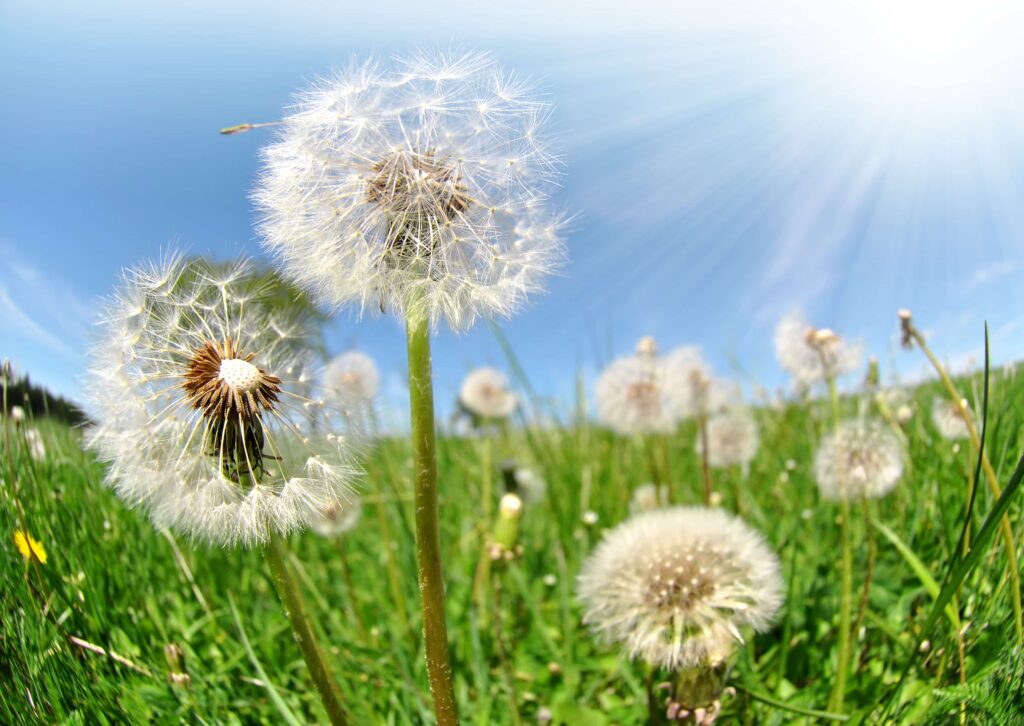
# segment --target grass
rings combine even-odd
[[[326,719],[259,552],[194,546],[153,528],[142,513],[129,509],[102,485],[103,470],[82,450],[80,432],[44,418],[25,425],[40,429],[48,454],[41,462],[28,457],[21,428],[8,427],[13,447],[0,468],[0,723],[302,723]],[[572,591],[582,561],[606,528],[627,517],[630,490],[651,477],[645,442],[617,438],[597,426],[567,424],[561,428],[512,430],[493,441],[493,458],[480,439],[441,437],[438,441],[443,547],[456,692],[466,724],[533,723],[542,707],[551,710],[555,723],[582,725],[643,723],[647,717],[649,671],[588,636]],[[896,492],[873,504],[874,580],[862,626],[851,640],[857,666],[850,673],[845,702],[849,722],[877,720],[885,708],[896,723],[954,722],[963,702],[969,723],[995,717],[970,695],[990,692],[1021,658],[1004,647],[1014,639],[1005,555],[998,537],[966,559],[958,550],[975,458],[966,439],[956,448],[936,434],[928,414],[938,383],[911,390],[917,412],[906,428],[908,468]],[[819,501],[809,467],[817,442],[831,424],[827,400],[757,410],[763,445],[746,479],[737,470],[713,473],[725,508],[739,512],[771,541],[782,561],[789,595],[777,626],[743,646],[730,677],[738,692],[725,703],[725,722],[776,724],[824,722],[841,718],[827,712],[838,644],[840,531],[838,505]],[[291,538],[289,563],[303,587],[355,723],[415,724],[432,722],[419,619],[409,442],[383,438],[366,460],[363,518],[357,528],[336,542],[308,533]],[[547,498],[524,509],[517,560],[491,570],[496,592],[475,605],[472,587],[485,534],[482,461],[509,459],[541,471],[548,484]],[[1023,387],[1002,372],[992,376],[985,447],[1004,487],[1022,450]],[[697,505],[704,497],[691,424],[669,439],[670,481],[676,501]],[[29,532],[48,549],[47,564],[26,563],[12,542],[19,523],[11,471]],[[865,518],[853,517],[855,605],[869,547]],[[986,487],[978,487],[971,531],[981,533],[995,503]],[[953,564],[965,575],[956,597],[930,618]],[[964,628],[965,686],[960,685],[956,623]],[[1007,497],[1009,518],[1020,546],[1021,505]],[[860,395],[841,399],[845,417],[871,403]],[[960,389],[980,401],[981,377],[957,381]],[[597,525],[584,524],[586,511],[597,513]],[[180,648],[181,658],[167,657],[170,646]]]

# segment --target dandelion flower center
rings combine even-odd
[[[183,386],[188,401],[196,410],[200,410],[206,422],[204,448],[207,454],[219,458],[223,474],[237,485],[245,473],[253,483],[262,479],[265,439],[262,420],[262,413],[272,411],[281,391],[281,379],[267,373],[252,363],[255,354],[242,355],[236,342],[227,337],[223,343],[206,341],[202,347],[197,347],[187,365]]]

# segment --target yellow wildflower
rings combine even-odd
[[[28,560],[34,557],[40,564],[46,564],[47,560],[47,554],[43,544],[35,539],[29,534],[19,530],[14,533],[14,543],[18,550],[25,559]]]

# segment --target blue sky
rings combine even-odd
[[[220,126],[275,119],[304,82],[364,54],[393,55],[418,46],[491,49],[502,63],[534,78],[557,106],[553,124],[568,166],[558,204],[578,214],[569,236],[570,263],[526,311],[502,325],[539,392],[565,399],[578,369],[592,375],[610,355],[628,352],[638,337],[653,333],[664,347],[699,343],[719,371],[773,387],[785,383],[770,344],[773,324],[785,311],[801,306],[812,321],[864,340],[888,371],[914,376],[922,360],[895,348],[896,309],[909,306],[945,358],[958,364],[980,351],[982,321],[989,320],[997,362],[1024,354],[1024,244],[1024,51],[1019,44],[1024,16],[1012,3],[902,0],[850,3],[779,2],[753,11],[751,3],[520,2],[497,8],[478,2],[368,4],[225,2],[79,3],[0,2],[0,354],[54,389],[75,396],[97,297],[108,293],[122,267],[155,256],[172,242],[221,258],[260,253],[249,197],[266,133],[219,137]],[[386,401],[401,411],[404,365],[404,334],[394,319],[356,320],[342,314],[329,328],[331,348],[361,347],[378,359],[384,373]],[[435,342],[438,399],[447,403],[470,366],[505,362],[490,330],[484,324],[459,338],[443,332]]]

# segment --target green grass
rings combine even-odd
[[[26,456],[21,429],[7,428],[14,446],[0,468],[0,723],[304,723],[325,718],[259,552],[195,546],[153,529],[143,513],[129,509],[102,485],[103,469],[81,450],[79,431],[42,419],[28,424],[41,430],[49,453],[41,463]],[[597,427],[566,427],[510,433],[495,441],[495,463],[511,457],[542,472],[548,485],[547,499],[526,509],[520,538],[522,556],[493,575],[500,588],[500,618],[473,604],[472,585],[487,523],[481,521],[482,441],[446,438],[439,440],[442,534],[456,690],[466,724],[514,723],[513,701],[523,723],[535,722],[539,707],[551,708],[557,724],[634,724],[647,720],[647,669],[592,639],[582,625],[573,580],[602,531],[626,517],[630,490],[651,477],[642,443],[614,437]],[[970,694],[991,692],[1012,705],[992,676],[1019,667],[1020,659],[1004,647],[1014,639],[1004,551],[995,537],[965,576],[955,610],[947,607],[927,632],[925,626],[954,557],[965,514],[967,481],[975,460],[966,440],[957,452],[933,430],[928,413],[937,384],[913,391],[918,411],[906,429],[910,465],[897,491],[875,504],[877,559],[867,615],[852,644],[859,664],[849,681],[845,710],[851,721],[877,719],[889,701],[895,722],[953,721],[963,697],[970,722],[1001,718]],[[777,627],[742,647],[731,676],[739,692],[725,703],[725,722],[764,724],[811,723],[830,699],[837,639],[840,547],[837,505],[819,502],[809,463],[830,418],[824,401],[758,411],[763,444],[746,480],[737,472],[716,472],[716,490],[773,544],[781,559],[789,593]],[[416,724],[432,722],[420,636],[408,441],[381,440],[366,460],[363,519],[340,543],[308,533],[290,539],[294,564],[356,723]],[[993,374],[986,448],[1005,487],[1024,447],[1022,385]],[[702,484],[690,426],[670,440],[671,481],[677,502],[699,503]],[[48,563],[27,565],[12,543],[19,525],[11,470],[29,530],[48,550]],[[859,591],[867,550],[865,521],[854,517],[855,591]],[[165,649],[172,643],[182,648],[188,685],[172,684]],[[953,621],[965,625],[967,688],[961,688]],[[977,534],[995,503],[981,485],[971,525]],[[1022,527],[1019,501],[1007,509],[1019,544]],[[841,402],[846,416],[865,403],[849,396]],[[351,570],[354,592],[346,586],[339,545]],[[580,517],[587,509],[598,513],[598,524],[588,528]],[[961,380],[964,392],[980,389],[980,380]]]

